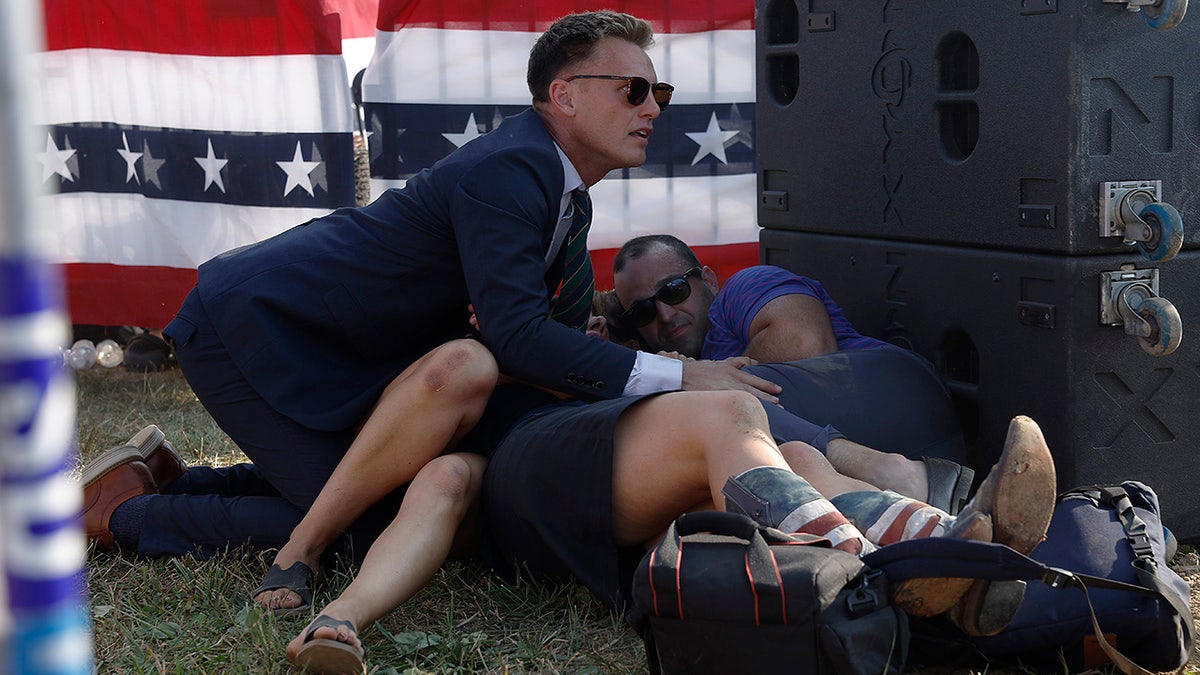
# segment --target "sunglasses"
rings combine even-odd
[[[622,315],[633,327],[642,328],[652,322],[657,315],[657,309],[656,302],[661,302],[669,306],[675,306],[687,299],[691,293],[691,288],[688,278],[701,273],[702,267],[693,267],[679,276],[669,280],[658,289],[653,296],[632,302]]]
[[[643,104],[649,94],[653,92],[654,99],[661,111],[665,109],[671,100],[674,89],[673,85],[663,82],[651,83],[644,78],[636,76],[602,75],[576,75],[564,79],[568,82],[579,79],[600,79],[626,82],[627,98],[629,104],[636,107]]]

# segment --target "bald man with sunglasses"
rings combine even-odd
[[[967,498],[975,472],[956,463],[965,460],[965,447],[948,391],[930,363],[918,354],[858,333],[820,282],[771,265],[743,269],[721,285],[712,269],[702,264],[691,249],[678,238],[666,234],[641,236],[626,243],[614,259],[614,283],[621,310],[611,319],[622,328],[636,330],[647,350],[703,360],[742,356],[758,362],[745,370],[781,385],[780,406],[766,405],[773,433],[779,441],[802,440],[819,448],[839,472],[917,498],[954,512]]]

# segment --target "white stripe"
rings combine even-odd
[[[898,541],[903,541],[915,538],[928,523],[930,519],[935,518],[941,520],[941,516],[945,515],[943,511],[931,506],[924,506],[910,513],[904,523]],[[867,530],[866,537],[873,542],[879,542],[884,533],[892,526],[893,522],[899,515],[911,502],[906,499],[895,503],[888,508],[880,519],[872,527]],[[927,537],[944,536],[945,526],[944,522],[939,522]]]
[[[377,31],[375,53],[363,81],[363,101],[380,102],[529,105],[531,97],[526,82],[527,56],[539,34],[524,32],[408,28],[395,32]],[[673,103],[710,103],[749,102],[755,101],[755,35],[753,30],[725,30],[700,33],[659,34],[649,53],[659,79],[676,85]]]
[[[858,555],[864,555],[876,549],[875,545],[863,538],[862,534],[851,524],[847,523],[823,535],[830,540],[832,545],[835,547],[846,541],[853,540],[859,540],[862,549]]]
[[[836,508],[827,499],[815,499],[798,507],[785,517],[777,528],[785,532],[799,532],[805,524],[831,513],[837,513]],[[818,534],[810,532],[808,534]]]
[[[375,50],[375,36],[365,37],[349,38],[342,40],[342,49],[347,75],[347,81],[352,83],[355,75],[361,70],[365,69],[369,63]]]
[[[669,233],[694,246],[717,245],[758,241],[760,229],[757,225],[755,174],[739,174],[730,176],[658,178],[628,180],[616,179],[603,180],[589,189],[596,209],[587,244],[590,249],[616,248],[635,236],[654,233]],[[377,197],[389,188],[403,187],[405,181],[371,178],[372,198]]]
[[[588,238],[589,248],[616,248],[635,236],[654,233],[669,233],[692,245],[710,245],[758,241],[756,189],[756,175],[749,173],[721,176],[659,178],[624,180],[614,179],[602,180],[589,190],[596,205],[596,215]]]
[[[920,530],[926,526],[930,520],[936,518],[940,520],[942,512],[934,507],[930,506],[925,506],[910,514],[905,524],[901,538],[902,541],[912,539],[916,537]],[[935,528],[929,536],[941,536],[935,524]]]
[[[224,251],[272,236],[302,222],[329,213],[328,209],[239,206],[147,198],[141,195],[93,193],[68,193],[41,198],[43,226],[51,230],[49,258],[58,263],[103,263],[191,268]]]
[[[868,540],[872,542],[879,542],[882,536],[904,509],[907,504],[905,501],[898,501],[889,506],[880,518],[866,530],[865,535]]]
[[[355,127],[345,63],[341,55],[291,55],[248,57],[212,57],[98,49],[77,49],[38,53],[34,57],[35,72],[40,73],[40,99],[32,113],[36,124],[66,124],[78,122],[109,122],[118,124],[185,129],[256,132],[351,132]]]
[[[67,345],[69,338],[68,328],[69,323],[65,314],[58,310],[44,310],[32,314],[15,316],[0,317],[0,363],[32,359],[43,359],[52,356],[60,345]]]

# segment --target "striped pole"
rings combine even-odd
[[[82,503],[82,488],[67,475],[72,463],[75,420],[74,383],[62,368],[57,348],[67,343],[69,321],[65,313],[58,270],[45,260],[36,205],[38,191],[36,149],[29,107],[36,91],[30,63],[43,35],[40,0],[5,0],[0,3],[0,569],[0,636],[4,636],[0,672],[37,675],[91,673],[92,649],[84,593],[85,543],[78,517]]]

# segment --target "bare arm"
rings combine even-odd
[[[767,303],[755,316],[751,323],[750,334],[746,355],[756,361],[766,363],[792,361],[836,352],[838,347],[827,311],[821,301],[816,298],[805,294],[796,293],[778,297]]]

